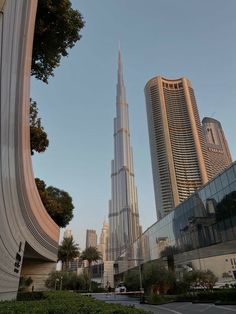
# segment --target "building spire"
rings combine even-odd
[[[124,85],[123,78],[123,69],[122,64],[121,51],[119,46],[118,57],[118,85]]]
[[[126,96],[124,83],[123,76],[123,69],[121,53],[120,46],[119,44],[118,59],[118,72],[117,89],[117,104],[124,103],[126,103]]]

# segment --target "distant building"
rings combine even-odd
[[[99,240],[98,248],[99,252],[101,252],[103,261],[107,261],[108,259],[108,242],[109,228],[109,224],[105,221],[104,221],[102,229]]]
[[[83,262],[85,261],[83,261],[78,257],[76,258],[75,258],[69,262],[69,271],[74,272],[76,272],[83,267]]]
[[[97,235],[95,230],[88,229],[87,231],[86,229],[86,248],[91,247],[97,247]]]
[[[72,231],[69,229],[65,229],[64,234],[64,238],[72,238]]]
[[[156,205],[157,217],[159,219],[167,214],[181,202],[187,198],[198,188],[207,182],[211,175],[210,167],[207,152],[206,143],[202,129],[193,89],[191,83],[187,78],[183,78],[171,80],[158,76],[148,81],[145,87],[146,104],[149,132],[150,146]]]
[[[225,169],[226,168],[232,163],[232,160],[230,152],[227,141],[225,137],[223,129],[220,122],[215,119],[207,117],[205,117],[202,121],[203,128],[206,140],[208,153],[210,160],[212,169],[212,173],[214,176]]]

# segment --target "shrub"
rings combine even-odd
[[[212,302],[219,301],[235,301],[236,299],[236,289],[226,289],[222,290],[204,291],[194,293],[184,294],[177,297],[177,301],[209,301],[207,302],[214,301]]]
[[[63,314],[67,313],[74,314],[80,313],[81,314],[145,314],[146,312],[142,310],[137,309],[132,306],[124,306],[117,304],[108,304],[104,302],[95,300],[90,297],[88,297],[75,293],[67,291],[54,291],[52,292],[42,292],[44,299],[36,301],[10,301],[0,302],[0,313],[9,314],[17,313],[18,314],[29,314],[27,313],[36,314],[46,314],[44,313],[53,314]]]
[[[18,292],[17,297],[17,301],[24,301],[41,300],[46,298],[46,297],[43,292],[39,291],[35,292]]]
[[[45,286],[50,289],[55,289],[55,287],[59,290],[61,285],[63,290],[87,290],[88,288],[88,284],[83,274],[79,275],[79,276],[75,273],[70,272],[58,271],[54,271],[49,274],[49,276],[45,282]]]

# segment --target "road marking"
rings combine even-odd
[[[159,308],[160,309],[171,312],[177,314],[183,314],[183,313],[170,309],[165,307],[157,306],[157,310]]]
[[[228,308],[224,306],[219,305],[219,306],[216,307],[219,308],[220,308],[231,311],[236,312],[236,309]]]
[[[208,310],[210,308],[214,306],[215,305],[211,304],[206,306],[205,304],[206,307],[203,309],[198,311],[200,312],[204,312]]]
[[[178,309],[183,309],[189,307],[189,305],[192,305],[192,303],[186,303],[183,305],[175,307]]]

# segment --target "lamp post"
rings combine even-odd
[[[63,276],[61,276],[60,279],[61,279],[60,282],[60,290],[62,290],[62,284]]]
[[[55,290],[57,290],[57,283],[59,282],[59,278],[56,278],[55,281]]]

